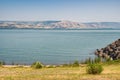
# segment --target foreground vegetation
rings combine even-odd
[[[101,63],[101,64],[103,68],[104,69],[102,73],[98,75],[97,73],[97,75],[87,74],[86,70],[87,66],[86,64],[80,64],[80,66],[62,66],[50,67],[46,67],[48,66],[38,69],[36,69],[29,66],[18,66],[20,65],[14,66],[9,66],[5,65],[0,67],[0,80],[120,80],[120,61],[113,61],[115,62],[111,61],[113,62]],[[77,63],[76,61],[75,65]]]

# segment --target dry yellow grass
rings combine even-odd
[[[86,73],[86,69],[85,65],[84,67],[64,67],[50,68],[34,69],[33,69],[29,67],[15,67],[17,68],[13,67],[0,67],[0,80],[120,80],[120,65],[105,65],[103,66],[104,70],[102,73],[103,74],[97,75],[91,75]]]

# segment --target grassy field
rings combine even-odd
[[[62,67],[50,68],[34,69],[30,67],[0,67],[0,80],[120,80],[120,64],[116,64],[118,65],[103,65],[104,71],[99,75],[91,75],[86,73],[86,66],[74,67]]]

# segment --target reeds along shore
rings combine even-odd
[[[104,48],[98,49],[95,51],[95,53],[98,57],[102,57],[102,58],[115,60],[120,59],[120,39],[119,39],[114,42],[110,44]]]

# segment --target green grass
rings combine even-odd
[[[0,67],[0,80],[120,80],[120,65],[118,64],[114,64],[110,65],[103,65],[104,70],[100,75],[96,75],[88,74],[86,72],[86,65],[78,67],[62,67],[50,68],[34,69],[30,67]]]

